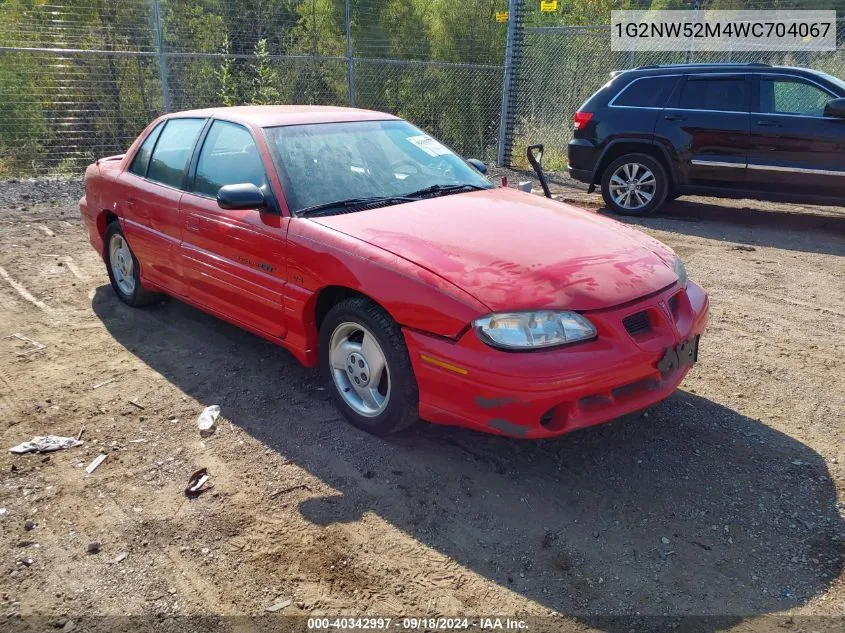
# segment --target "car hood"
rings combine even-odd
[[[633,300],[662,289],[678,281],[670,266],[672,251],[657,241],[623,224],[573,206],[512,189],[498,188],[488,190],[438,197],[372,210],[314,218],[318,223],[381,248],[431,271],[473,296],[494,311],[540,309],[569,309],[583,311],[606,308]]]

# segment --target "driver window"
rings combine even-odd
[[[825,106],[832,97],[822,90],[814,86],[797,80],[785,79],[761,79],[760,88],[762,113],[795,114],[822,117]]]
[[[219,190],[223,185],[250,183],[260,187],[267,183],[266,173],[255,142],[250,132],[240,125],[224,121],[217,120],[212,123],[200,153],[193,188],[194,192],[201,195],[216,197]]]

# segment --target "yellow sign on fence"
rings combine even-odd
[[[507,22],[509,18],[509,13],[508,11],[505,11],[501,12],[496,12],[495,14],[495,18],[497,22],[502,23]]]
[[[541,12],[557,12],[557,0],[540,0],[540,6]]]

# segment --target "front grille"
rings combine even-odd
[[[645,333],[651,330],[651,326],[647,311],[642,311],[631,315],[623,319],[623,324],[627,332],[633,336],[636,335]]]

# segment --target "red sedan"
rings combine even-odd
[[[346,108],[269,106],[207,109],[167,115],[153,122],[123,155],[101,159],[87,168],[80,210],[92,244],[103,258],[116,296],[133,307],[148,303],[164,292],[286,347],[306,366],[322,365],[340,411],[355,425],[372,433],[392,433],[421,418],[521,438],[538,438],[558,435],[652,405],[670,395],[696,360],[699,337],[707,323],[708,299],[703,289],[688,279],[682,263],[671,249],[626,225],[565,204],[510,189],[494,188],[482,175],[484,164],[465,160],[406,121],[387,114]]]

